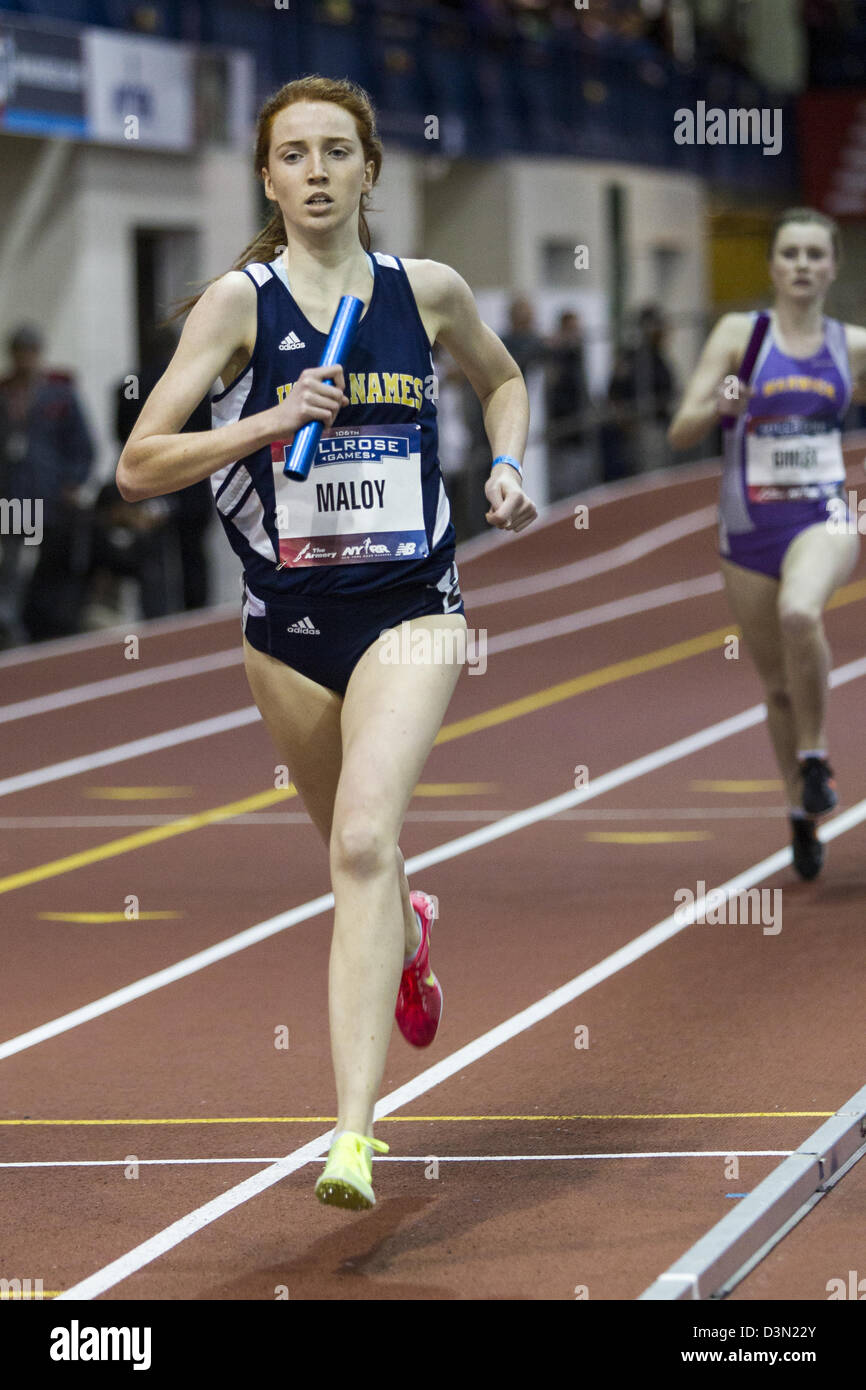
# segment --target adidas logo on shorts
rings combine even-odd
[[[303,348],[307,345],[299,339],[293,330],[279,343],[279,350],[289,350]]]
[[[286,631],[290,633],[295,633],[311,635],[321,635],[319,630],[312,622],[308,615],[297,622],[288,626]]]

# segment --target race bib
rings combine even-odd
[[[414,423],[381,426],[337,428],[323,431],[314,463],[306,480],[288,479],[282,470],[292,447],[282,442],[271,444],[275,489],[280,568],[350,564],[427,558],[429,552],[423,514],[420,444],[421,426]]]
[[[750,421],[746,437],[746,481],[749,501],[756,502],[818,499],[832,495],[846,479],[840,432],[834,423],[821,418],[795,417],[794,418]]]

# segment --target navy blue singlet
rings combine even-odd
[[[216,505],[229,542],[241,560],[247,586],[259,599],[375,595],[397,587],[434,585],[453,562],[456,538],[438,460],[438,440],[432,352],[405,269],[397,257],[378,252],[368,256],[375,285],[344,369],[349,405],[340,410],[331,429],[324,431],[314,465],[305,483],[284,478],[285,443],[271,444],[221,468],[211,478]],[[291,294],[281,256],[269,264],[253,263],[244,268],[257,290],[257,336],[251,360],[237,379],[211,399],[214,429],[273,407],[284,398],[305,368],[318,365],[327,338],[308,322]]]

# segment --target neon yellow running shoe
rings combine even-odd
[[[382,1141],[350,1131],[343,1131],[333,1140],[324,1170],[315,1187],[316,1196],[322,1203],[352,1210],[364,1210],[376,1205],[372,1185],[372,1150],[382,1153],[389,1152],[389,1146]]]

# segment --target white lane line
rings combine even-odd
[[[83,773],[188,742],[229,731],[259,721],[260,714],[254,705],[226,714],[92,753],[0,780],[0,797]],[[856,661],[830,674],[829,682],[831,686],[844,683],[860,674],[859,663]],[[765,713],[765,705],[753,707]],[[503,637],[516,635],[507,633]],[[842,674],[849,671],[854,674]]]
[[[767,710],[762,703],[606,773],[578,788],[508,816],[411,858],[405,865],[408,874],[455,857],[548,818],[762,722]],[[255,925],[189,957],[0,1044],[0,1060],[27,1049],[188,976],[217,961],[231,956],[296,924],[329,910],[334,905],[332,892]],[[838,685],[866,674],[866,657],[831,672]],[[788,847],[775,855],[771,872],[791,861],[791,851]],[[820,838],[831,838],[830,827],[825,825]],[[846,812],[831,824],[837,824],[853,812]]]
[[[615,769],[574,790],[514,813],[416,856],[406,863],[407,872],[414,872],[459,855],[576,806],[603,793],[762,722],[767,708],[761,704]],[[202,951],[27,1032],[0,1044],[0,1060],[91,1020],[191,974],[334,906],[331,892],[249,928]],[[830,685],[839,685],[866,674],[866,657],[831,672]],[[790,848],[779,852],[777,868],[790,861]],[[821,838],[829,838],[829,827],[825,826]],[[834,825],[852,813],[847,812],[835,820]]]
[[[192,613],[183,613],[153,620],[131,620],[98,633],[68,637],[0,653],[0,669],[92,649],[115,642],[121,642],[132,624],[137,634],[148,633],[158,635],[232,619],[238,615],[240,605],[230,602]],[[547,508],[535,524],[536,530],[572,515],[577,500],[599,507],[645,493],[721,475],[720,460],[714,459],[692,465],[677,465],[633,478],[602,484]],[[456,548],[458,565],[468,564],[504,544],[512,544],[518,537],[496,530],[468,540]],[[847,453],[866,446],[866,431],[853,431],[843,437],[843,452]],[[847,462],[847,469],[855,469],[861,461]]]
[[[95,633],[76,635],[0,653],[0,669],[55,657],[75,654],[122,641],[131,628],[137,634],[160,635],[239,617],[240,601],[221,604],[193,613],[182,613],[151,620],[131,619]],[[572,515],[576,500],[599,507],[641,494],[720,475],[721,469],[717,459],[709,462],[658,470],[654,473],[597,486],[545,509],[534,525],[535,531]],[[519,538],[498,530],[491,530],[458,545],[456,552],[458,566],[467,565],[503,544],[508,544]]]
[[[672,820],[765,818],[782,819],[788,814],[779,804],[755,807],[738,803],[728,807],[696,808],[655,808],[571,810],[558,813],[553,819],[558,821],[637,820]],[[177,820],[175,814],[149,815],[128,815],[33,817],[0,817],[0,830],[27,830],[101,828],[139,828],[171,824]],[[485,822],[495,821],[512,812],[505,808],[469,810],[455,808],[448,810],[408,810],[404,822],[431,823]],[[313,826],[306,811],[293,812],[246,812],[214,824],[215,828],[300,825]],[[202,831],[211,828],[203,825]]]
[[[326,911],[333,906],[333,893],[328,893],[270,919],[261,922],[216,944],[159,971],[147,976],[36,1028],[0,1044],[0,1061],[55,1036],[79,1026],[192,974],[220,960],[237,953],[283,930]]]
[[[707,595],[723,589],[723,580],[720,574],[714,573],[605,603],[583,611],[521,628],[487,639],[486,651],[489,655],[564,636],[594,626],[601,625],[657,608]]]
[[[631,595],[584,610],[494,636],[488,640],[486,650],[490,654],[550,639],[721,590],[724,584],[720,574],[714,573]],[[168,664],[144,671],[106,679],[0,707],[0,723],[31,717],[75,705],[183,678],[194,677],[243,662],[243,649],[239,646],[204,656]]]
[[[85,684],[0,707],[0,724],[49,712],[170,681],[193,677],[243,662],[243,649],[238,647],[159,666],[150,670],[130,673]]]
[[[439,1163],[497,1163],[696,1158],[704,1157],[725,1158],[730,1156],[743,1157],[785,1157],[796,1151],[788,1150],[739,1150],[731,1149],[715,1151],[660,1151],[568,1154],[490,1155],[436,1155],[431,1153],[413,1156],[397,1155],[374,1155],[374,1163],[408,1163],[427,1164],[434,1158]],[[281,1162],[281,1156],[257,1156],[253,1157],[211,1157],[144,1159],[19,1161],[0,1162],[0,1169],[127,1167],[134,1161],[137,1166],[172,1166],[246,1164],[272,1164]],[[325,1162],[325,1154],[310,1162]]]
[[[866,1154],[863,1136],[866,1131],[866,1086],[862,1087],[747,1194],[737,1208],[731,1210],[667,1269],[639,1296],[639,1301],[706,1299],[717,1294],[727,1286],[733,1287],[765,1257]]]
[[[579,582],[632,563],[661,548],[714,524],[717,514],[715,505],[670,520],[610,549],[534,575],[503,581],[463,593],[466,606],[498,605],[505,601],[522,598]]]
[[[385,1117],[463,1070],[683,931],[702,914],[707,894],[686,910],[681,909],[643,933],[593,967],[427,1069],[380,1100],[375,1106],[374,1121]],[[59,1295],[62,1300],[89,1300],[115,1286],[207,1226],[327,1152],[334,1133],[332,1129],[191,1212]],[[722,892],[724,899],[749,887],[790,862],[791,850],[787,846],[710,892]],[[850,811],[844,828],[835,828],[843,817],[825,827],[822,839],[828,839],[866,818],[866,799]]]
[[[532,529],[533,533],[574,516],[574,507],[578,503],[597,508],[637,496],[675,486],[721,477],[721,463],[719,458],[691,465],[682,465],[612,482],[598,484],[588,490],[576,493],[543,509]],[[496,528],[461,543],[457,550],[458,565],[484,556],[503,545],[512,543],[519,538]]]
[[[721,475],[721,468],[717,461],[696,465],[693,469],[676,468],[615,483],[603,484],[584,493],[576,494],[544,511],[533,526],[534,531],[574,516],[574,507],[577,502],[596,509],[601,506],[674,485]],[[517,543],[521,537],[500,531],[464,542],[457,552],[458,565],[485,555],[501,546]],[[486,601],[495,602],[502,589],[506,590],[505,598],[535,591],[524,586],[519,593],[515,586],[530,582],[515,580],[500,586],[494,585],[464,594],[464,598],[475,603]],[[699,518],[702,514],[710,517],[702,525],[714,524],[717,509],[713,506],[691,515]],[[605,556],[614,557],[621,546],[577,564],[589,564],[593,561],[602,562]],[[852,474],[848,482],[852,484],[858,479],[857,465],[848,461],[847,468]],[[858,447],[852,438],[846,437],[845,452]],[[577,581],[598,571],[576,572]],[[650,549],[670,542],[659,537]],[[658,535],[664,528],[657,528],[656,533],[647,532],[646,536]],[[541,586],[542,590],[555,586],[549,582]],[[615,564],[629,563],[629,559],[618,559]],[[667,524],[675,527],[679,524],[675,521]],[[866,431],[861,436],[866,442]]]
[[[238,601],[213,606],[206,609],[187,612],[149,620],[133,618],[98,632],[65,637],[10,650],[0,654],[0,669],[93,650],[112,644],[122,644],[127,634],[157,636],[213,624],[235,618],[239,623],[240,611],[240,571],[238,577]]]
[[[141,756],[185,743],[233,730],[259,721],[261,716],[254,705],[242,709],[119,745],[80,756],[0,780],[0,796],[4,796]]]

